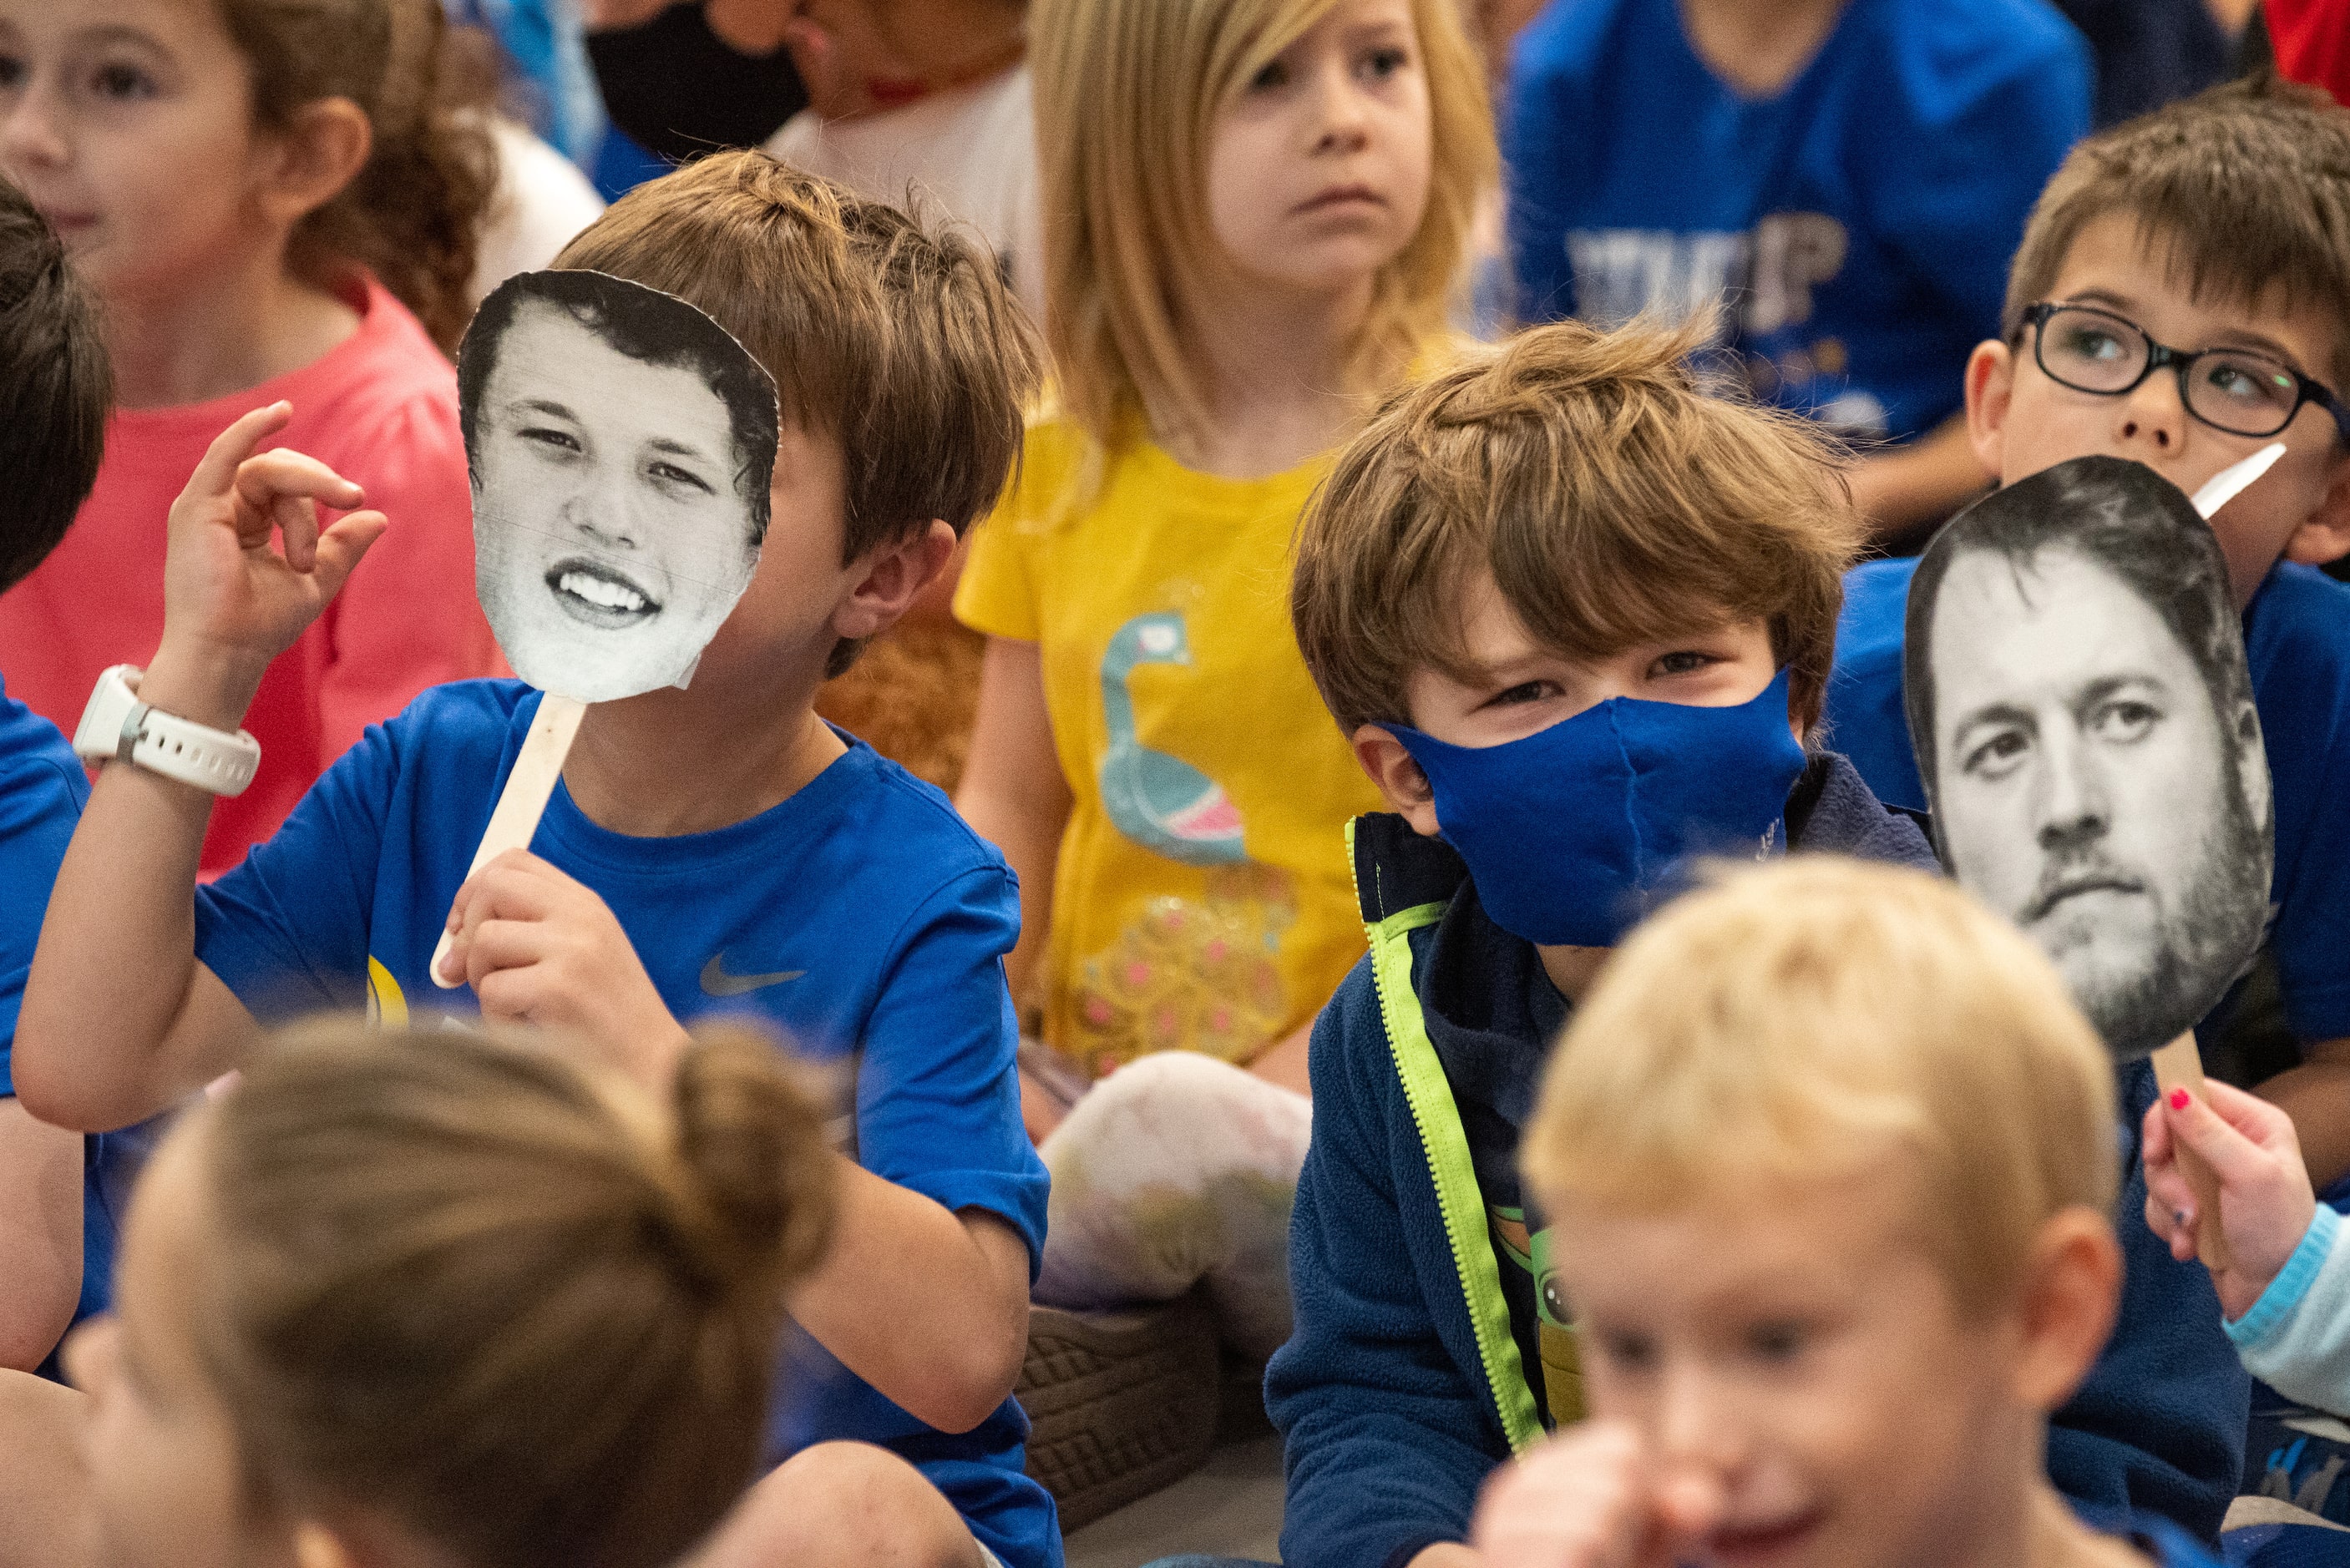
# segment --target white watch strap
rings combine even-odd
[[[90,762],[121,761],[222,796],[238,795],[249,785],[258,766],[262,749],[252,735],[239,729],[234,735],[152,708],[139,700],[136,688],[143,672],[134,665],[118,665],[102,671],[73,738],[75,753]]]

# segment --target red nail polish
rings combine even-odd
[[[2189,1104],[2189,1096],[2188,1091],[2182,1087],[2173,1089],[2169,1096],[2169,1104],[2172,1110],[2184,1111]]]

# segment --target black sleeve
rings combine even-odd
[[[588,47],[612,123],[651,153],[678,162],[718,148],[757,146],[809,101],[785,48],[754,57],[738,52],[711,31],[699,3],[676,4],[639,27],[588,34]]]

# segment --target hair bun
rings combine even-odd
[[[679,1064],[674,1084],[675,1146],[683,1201],[671,1219],[687,1252],[710,1286],[724,1293],[748,1291],[779,1297],[785,1282],[814,1264],[829,1236],[835,1170],[817,1102],[774,1044],[751,1028],[730,1024],[703,1029]]]

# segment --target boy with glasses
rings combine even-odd
[[[2071,154],[2037,204],[2012,272],[2003,337],[1974,349],[1964,379],[1970,436],[1983,464],[2009,483],[2074,457],[2101,452],[2143,462],[2187,493],[2273,441],[2286,449],[2273,468],[2212,518],[2240,607],[2274,794],[2275,854],[2269,950],[2303,1060],[2261,1090],[2292,1116],[2320,1189],[2350,1175],[2350,590],[2318,569],[2350,552],[2350,115],[2322,95],[2270,79],[2226,86],[2091,139]],[[1878,561],[1850,573],[1827,708],[1832,736],[1882,800],[1914,808],[1926,805],[1902,713],[1902,618],[1914,561]],[[2186,1386],[2193,1366],[2218,1355],[2216,1318],[2199,1337],[2183,1322],[2147,1374]],[[2161,1334],[2131,1335],[2129,1296],[2115,1349],[2161,1345]],[[2123,1231],[2136,1288],[2143,1248],[2131,1226]],[[2136,1116],[2151,1096],[2150,1079],[2124,1108]]]

